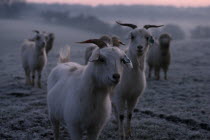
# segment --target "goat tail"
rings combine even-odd
[[[68,45],[60,49],[59,54],[58,64],[59,63],[63,63],[70,62],[70,45],[69,47]]]

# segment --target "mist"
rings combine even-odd
[[[210,112],[210,96],[209,92],[210,76],[210,13],[210,7],[182,8],[184,7],[133,5],[129,6],[123,5],[111,5],[107,6],[101,5],[94,7],[84,5],[28,3],[23,0],[2,0],[0,4],[0,74],[1,78],[0,83],[0,140],[14,139],[29,140],[46,140],[53,139],[53,129],[48,118],[47,103],[46,99],[47,91],[47,79],[51,70],[58,64],[58,55],[60,48],[69,45],[71,49],[70,61],[84,65],[84,59],[85,47],[75,42],[77,42],[100,37],[105,34],[110,36],[117,35],[126,45],[121,48],[126,48],[129,42],[128,35],[131,29],[117,25],[116,21],[135,24],[142,28],[146,24],[150,24],[165,25],[161,28],[157,29],[149,29],[155,40],[163,33],[167,33],[171,35],[172,39],[171,47],[172,61],[169,71],[169,80],[163,80],[157,81],[153,79],[147,79],[147,87],[138,104],[135,110],[132,122],[133,137],[130,139],[190,139],[194,140],[203,139],[210,139],[210,124],[209,120]],[[48,56],[48,63],[43,72],[42,82],[44,87],[40,89],[25,85],[25,77],[21,62],[20,52],[23,41],[36,36],[32,30],[37,30],[55,33],[55,42],[52,50]],[[103,130],[99,138],[101,140],[114,140],[118,139],[118,134],[114,120],[114,115],[113,115]],[[65,127],[62,126],[60,139],[64,140],[71,139]]]

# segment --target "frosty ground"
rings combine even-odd
[[[46,140],[53,139],[52,127],[48,119],[48,115],[46,103],[46,80],[50,71],[57,63],[57,56],[59,48],[67,44],[71,45],[71,61],[75,61],[82,64],[84,63],[84,47],[74,43],[75,42],[91,38],[98,38],[100,35],[79,30],[44,24],[40,25],[32,22],[9,20],[0,20],[0,82],[0,140]],[[170,68],[168,81],[163,80],[157,81],[153,79],[147,80],[148,85],[146,90],[135,110],[132,124],[133,130],[133,135],[132,140],[146,139],[169,140],[202,139],[210,140],[210,51],[210,40],[185,40],[181,41],[172,41],[172,63]],[[53,50],[49,55],[48,64],[44,72],[42,81],[43,85],[43,89],[33,88],[24,85],[24,75],[20,59],[20,47],[24,38],[28,38],[34,34],[30,33],[32,29],[42,29],[54,32],[56,36],[56,41]],[[117,133],[115,124],[112,122],[113,116],[100,135],[100,140],[117,140]],[[70,139],[69,135],[63,127],[60,135],[62,140]]]

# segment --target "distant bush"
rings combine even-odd
[[[172,37],[174,40],[181,40],[185,39],[185,32],[181,29],[182,28],[177,25],[171,24],[167,24],[169,25],[164,26],[162,30],[161,29],[162,34],[164,32],[165,33],[169,33]]]
[[[210,26],[199,26],[195,27],[192,31],[191,29],[191,38],[199,38],[197,39],[206,38],[210,38]]]
[[[71,13],[68,11],[49,11],[45,11],[41,13],[41,17],[47,22],[49,22],[53,24],[58,24],[62,25],[69,26],[81,29],[86,30],[97,33],[106,34],[113,34],[117,35],[121,37],[124,32],[125,34],[125,30],[122,29],[119,25],[117,26],[112,26],[93,16],[80,14],[80,15],[75,16],[71,16]]]
[[[3,18],[15,18],[19,17],[21,12],[22,12],[25,7],[25,0],[1,0],[0,3],[0,17]]]
[[[185,39],[185,32],[177,25],[169,24],[167,25],[166,25],[160,28],[153,28],[151,29],[152,33],[152,34],[156,39],[160,37],[159,36],[163,33],[167,33],[170,34],[174,41],[175,40],[181,40]]]

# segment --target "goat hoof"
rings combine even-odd
[[[127,131],[126,136],[126,138],[128,138],[132,137],[132,133],[130,132],[132,132],[130,127]]]
[[[38,88],[42,88],[41,84],[38,84]]]
[[[38,82],[37,83],[38,88],[42,88],[41,84],[42,83]]]
[[[156,80],[160,80],[160,78],[156,78]]]
[[[120,136],[120,140],[125,140],[127,139],[123,136]]]
[[[31,85],[31,82],[30,81],[26,81],[25,84],[27,85]]]

